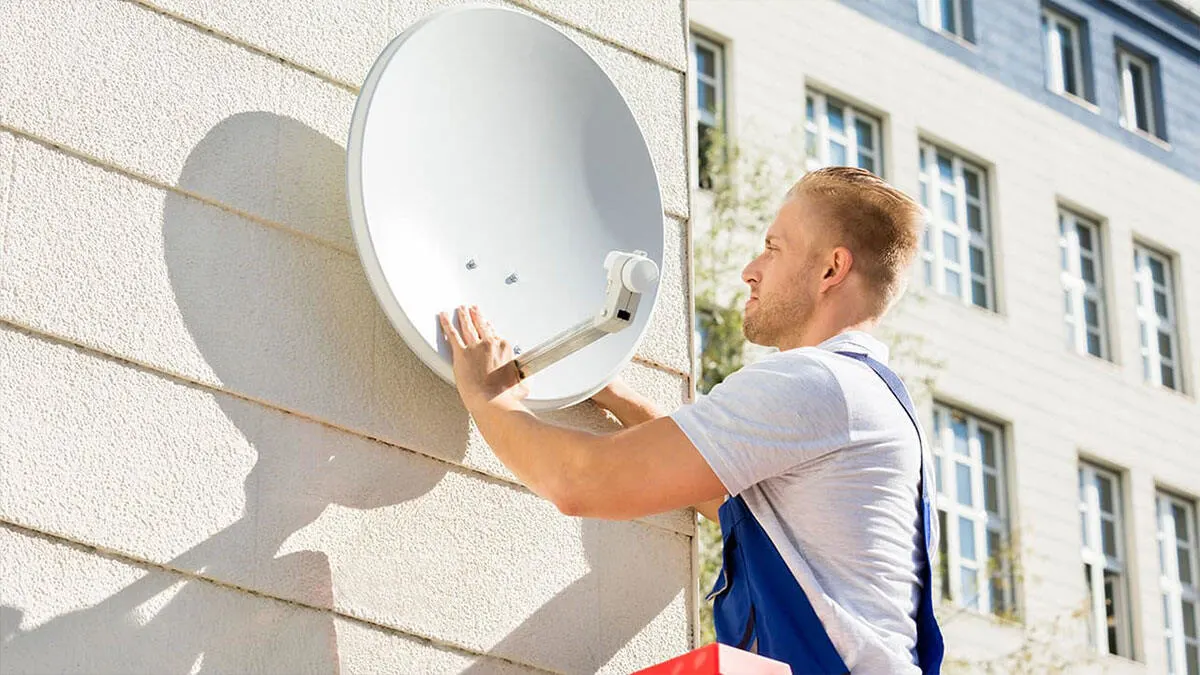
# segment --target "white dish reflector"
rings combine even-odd
[[[369,72],[355,107],[348,145],[348,198],[356,244],[372,287],[388,318],[415,354],[449,383],[453,381],[450,353],[438,325],[437,314],[465,304],[477,304],[501,334],[526,351],[595,314],[605,302],[606,258],[611,251],[642,252],[661,269],[663,256],[663,213],[658,181],[647,144],[624,99],[608,77],[582,49],[548,23],[513,9],[471,6],[441,11],[410,27],[387,46]],[[528,404],[535,410],[557,409],[586,399],[614,378],[633,355],[658,297],[656,284],[642,296],[641,305],[627,329],[606,336],[528,378]]]

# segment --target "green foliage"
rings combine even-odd
[[[736,306],[730,307],[720,305],[712,297],[698,298],[696,302],[696,313],[701,333],[701,340],[703,347],[700,354],[700,376],[697,386],[702,393],[706,393],[743,365],[742,353],[745,345],[742,311]]]
[[[700,632],[701,644],[709,644],[716,640],[712,614],[712,602],[702,599],[713,587],[721,568],[722,540],[719,524],[699,516],[698,529],[700,560],[699,587],[702,597],[700,612]]]

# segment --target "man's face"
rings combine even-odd
[[[820,219],[808,198],[800,196],[786,200],[766,233],[764,250],[743,269],[742,279],[750,288],[750,297],[745,306],[743,331],[747,339],[755,344],[778,347],[791,336],[799,334],[811,318],[815,307],[820,280],[819,249]]]

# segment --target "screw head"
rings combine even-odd
[[[475,259],[471,258],[466,261],[466,268],[469,270],[473,270],[477,268],[477,263]]]
[[[513,348],[514,355],[520,355],[522,351],[521,347],[518,345],[514,345]]]
[[[506,283],[511,285],[516,283],[520,279],[517,273],[513,271],[506,279]]]

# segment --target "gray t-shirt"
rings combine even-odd
[[[888,348],[865,332],[850,331],[816,346],[775,353],[734,373],[705,396],[671,415],[732,495],[741,495],[804,590],[842,659],[855,675],[920,673],[915,663],[916,613],[919,595],[920,546],[918,483],[921,459],[917,432],[900,403],[869,365],[833,351],[865,353],[886,365]],[[926,475],[932,460],[926,457]]]

